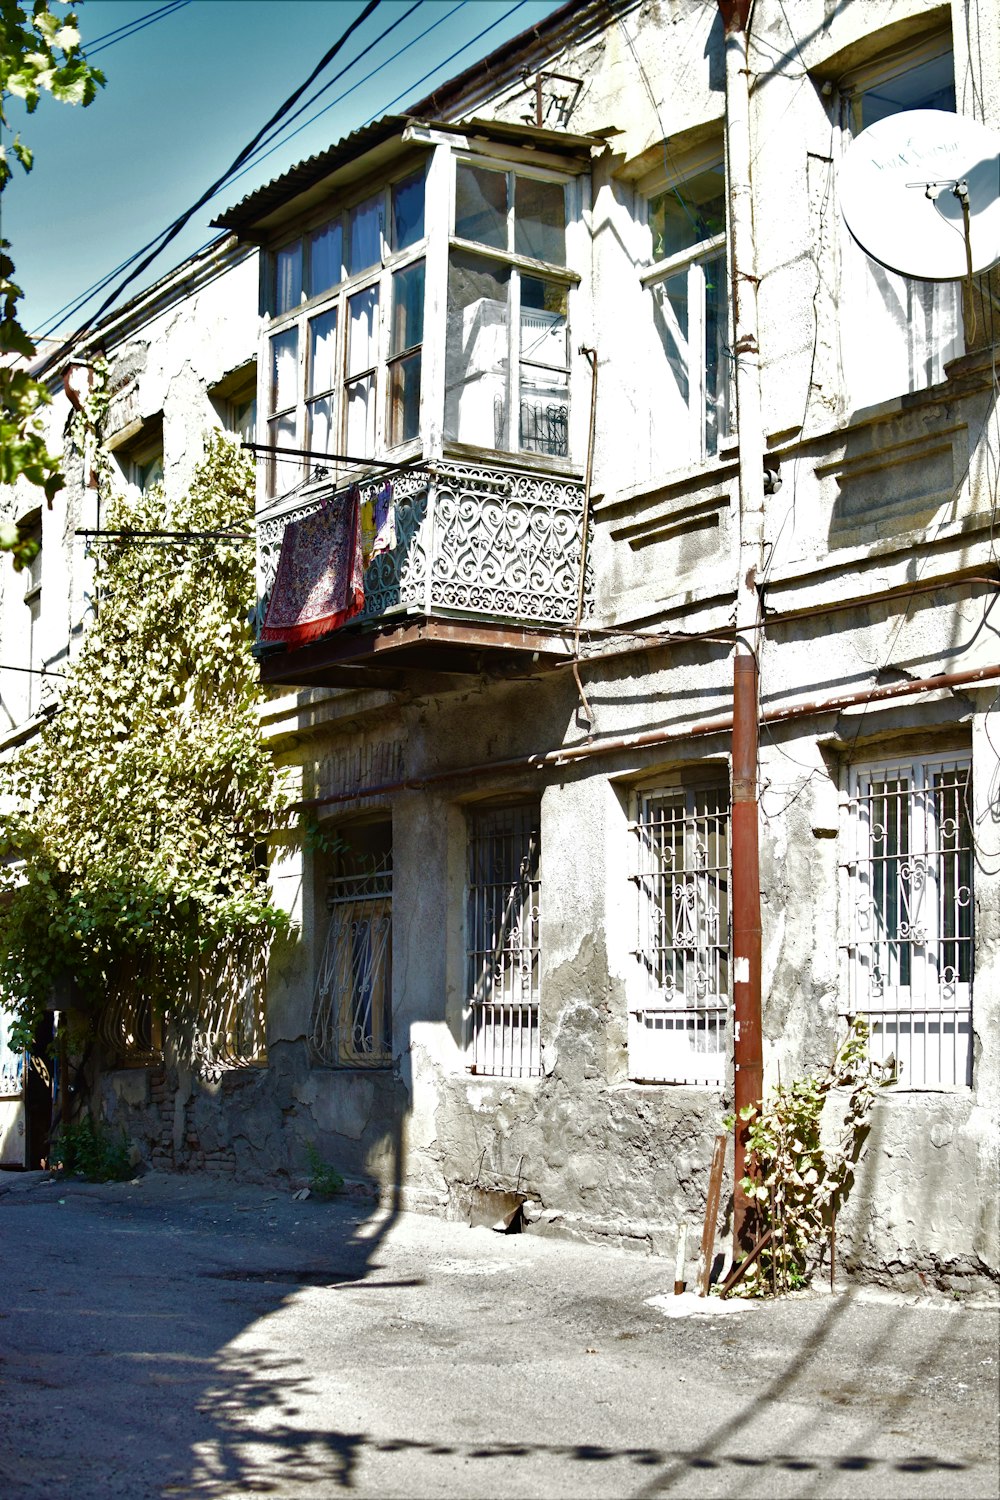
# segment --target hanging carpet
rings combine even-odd
[[[305,518],[287,524],[283,537],[276,575],[261,634],[262,640],[297,646],[331,633],[362,609],[364,602],[360,523],[360,495],[354,485]]]

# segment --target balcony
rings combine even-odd
[[[255,648],[264,684],[397,688],[412,682],[414,673],[521,675],[570,657],[579,598],[584,489],[581,481],[500,461],[494,466],[448,459],[385,470],[359,483],[357,504],[372,506],[389,481],[391,513],[382,546],[362,569],[363,603],[356,599],[349,619],[315,638],[303,641],[261,639]],[[261,621],[274,586],[286,528],[328,506],[345,502],[345,487],[317,479],[292,496],[286,496],[258,516],[258,567]],[[583,620],[590,614],[591,582],[588,571],[583,602]]]

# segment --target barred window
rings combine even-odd
[[[474,811],[469,817],[467,940],[470,1068],[474,1073],[512,1077],[540,1074],[538,1007],[539,991],[539,810],[536,804]]]
[[[894,1057],[902,1087],[969,1086],[972,1072],[971,1014],[974,947],[973,854],[970,819],[971,763],[967,754],[852,768],[848,779],[852,848],[845,868],[848,885],[846,959],[848,1012],[865,1014],[871,1027],[871,1052],[879,1061]]]
[[[643,971],[643,991],[629,1015],[629,1073],[635,1081],[722,1085],[725,1076],[730,985],[730,934],[729,789],[717,786],[660,790],[640,796],[635,830],[638,848],[639,942],[636,954]]]
[[[389,1067],[392,1061],[391,999],[392,852],[390,824],[380,823],[342,830],[333,872],[326,881],[326,905],[331,915],[314,994],[311,1031],[311,1051],[314,1062],[331,1067]]]

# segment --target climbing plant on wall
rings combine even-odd
[[[0,989],[16,1003],[22,1042],[56,987],[72,980],[77,1004],[92,1020],[132,986],[178,1022],[195,1001],[206,960],[238,951],[243,965],[261,954],[284,919],[271,903],[261,849],[281,802],[276,772],[261,739],[256,708],[260,693],[247,616],[253,593],[253,548],[244,541],[192,540],[180,545],[150,545],[133,533],[168,529],[182,533],[247,532],[253,513],[253,466],[229,438],[213,436],[186,496],[168,506],[161,488],[110,503],[105,527],[127,532],[121,543],[104,548],[98,613],[70,670],[57,709],[37,737],[0,775],[0,900]]]

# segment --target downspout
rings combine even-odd
[[[726,93],[725,125],[730,222],[731,270],[739,475],[739,553],[734,618],[755,622],[749,635],[738,634],[735,644],[732,749],[732,924],[735,1098],[734,1249],[749,1248],[751,1205],[740,1185],[746,1169],[746,1126],[740,1111],[760,1100],[762,1093],[761,933],[757,765],[758,761],[759,644],[762,618],[757,582],[763,568],[764,484],[759,350],[757,336],[756,262],[751,183],[750,101],[747,32],[751,0],[718,0],[725,33]]]

